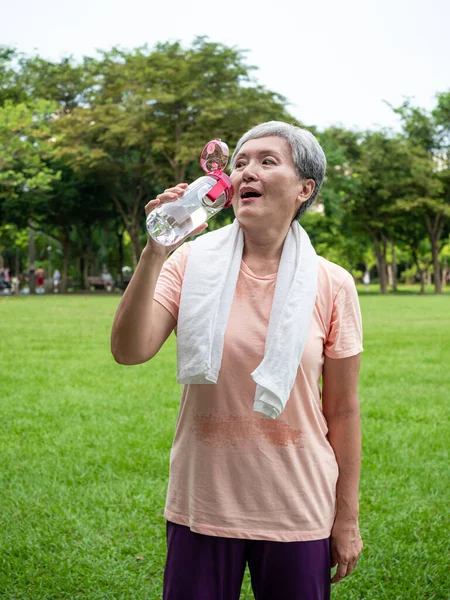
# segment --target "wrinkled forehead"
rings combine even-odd
[[[265,155],[271,154],[284,159],[289,162],[293,163],[291,148],[289,144],[285,138],[278,136],[266,136],[268,137],[254,138],[243,143],[240,148],[235,150],[232,157],[232,167],[237,159],[243,157],[247,158],[252,156]]]

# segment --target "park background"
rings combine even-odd
[[[292,5],[242,7],[232,1],[217,32],[209,12],[193,17],[187,6],[146,8],[136,0],[119,12],[119,3],[92,6],[82,1],[77,12],[65,13],[49,1],[8,9],[1,25],[0,76],[0,268],[32,294],[10,296],[13,286],[3,278],[0,314],[4,327],[0,348],[1,417],[0,518],[0,597],[11,599],[108,598],[159,598],[165,553],[163,510],[169,456],[180,392],[175,380],[175,348],[173,336],[152,363],[129,369],[115,364],[109,352],[109,332],[120,295],[136,265],[145,240],[143,205],[166,187],[201,175],[197,160],[205,141],[219,136],[232,147],[247,128],[269,119],[287,120],[313,130],[328,155],[327,177],[320,196],[302,221],[319,254],[349,269],[357,282],[364,320],[365,346],[360,388],[364,443],[360,520],[366,548],[355,573],[332,591],[336,599],[446,599],[450,598],[448,480],[450,316],[448,287],[450,252],[450,97],[448,75],[449,44],[443,26],[449,7],[434,2],[425,15],[418,3],[367,3],[365,11],[349,0],[337,8],[323,1],[309,11]],[[117,283],[113,293],[93,294],[92,281],[106,268]],[[36,269],[47,272],[46,294],[36,296]],[[230,220],[230,211],[222,211],[209,225],[217,228]],[[63,275],[58,294],[53,294],[52,273],[57,268]],[[252,598],[247,573],[241,598]],[[371,274],[370,287],[360,283],[365,270]],[[178,14],[177,26],[168,11]]]

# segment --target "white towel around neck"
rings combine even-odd
[[[182,287],[179,312],[177,346],[178,382],[182,384],[214,384],[218,381],[222,358],[225,333],[241,264],[244,240],[237,218],[232,224],[198,237],[192,244],[188,258]],[[256,386],[253,410],[262,413],[268,418],[277,418],[284,409],[294,384],[308,334],[317,293],[318,259],[307,234],[298,222],[293,221],[285,240],[280,261],[266,338],[264,356],[260,364],[251,374]]]

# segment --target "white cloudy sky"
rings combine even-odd
[[[0,44],[14,46],[25,53],[37,53],[46,58],[57,59],[70,53],[76,57],[95,54],[95,49],[110,49],[114,44],[128,49],[147,43],[152,47],[157,41],[180,40],[187,46],[196,35],[208,35],[211,40],[248,50],[247,63],[259,67],[256,73],[259,83],[288,97],[291,112],[304,123],[322,127],[336,123],[361,129],[380,126],[397,127],[398,120],[384,101],[398,106],[406,96],[413,97],[416,104],[428,108],[433,107],[435,93],[450,89],[450,2],[446,0],[314,0],[305,3],[300,0],[230,0],[226,2],[165,0],[78,0],[70,3],[59,0],[21,0],[13,3],[3,0],[0,21]]]

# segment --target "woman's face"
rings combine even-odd
[[[277,136],[271,136],[247,141],[241,148],[235,159],[234,168],[230,176],[234,187],[233,208],[236,216],[242,226],[257,224],[267,224],[267,226],[283,228],[290,223],[299,208],[311,195],[314,189],[314,180],[299,180],[294,165],[289,144],[285,139]]]

